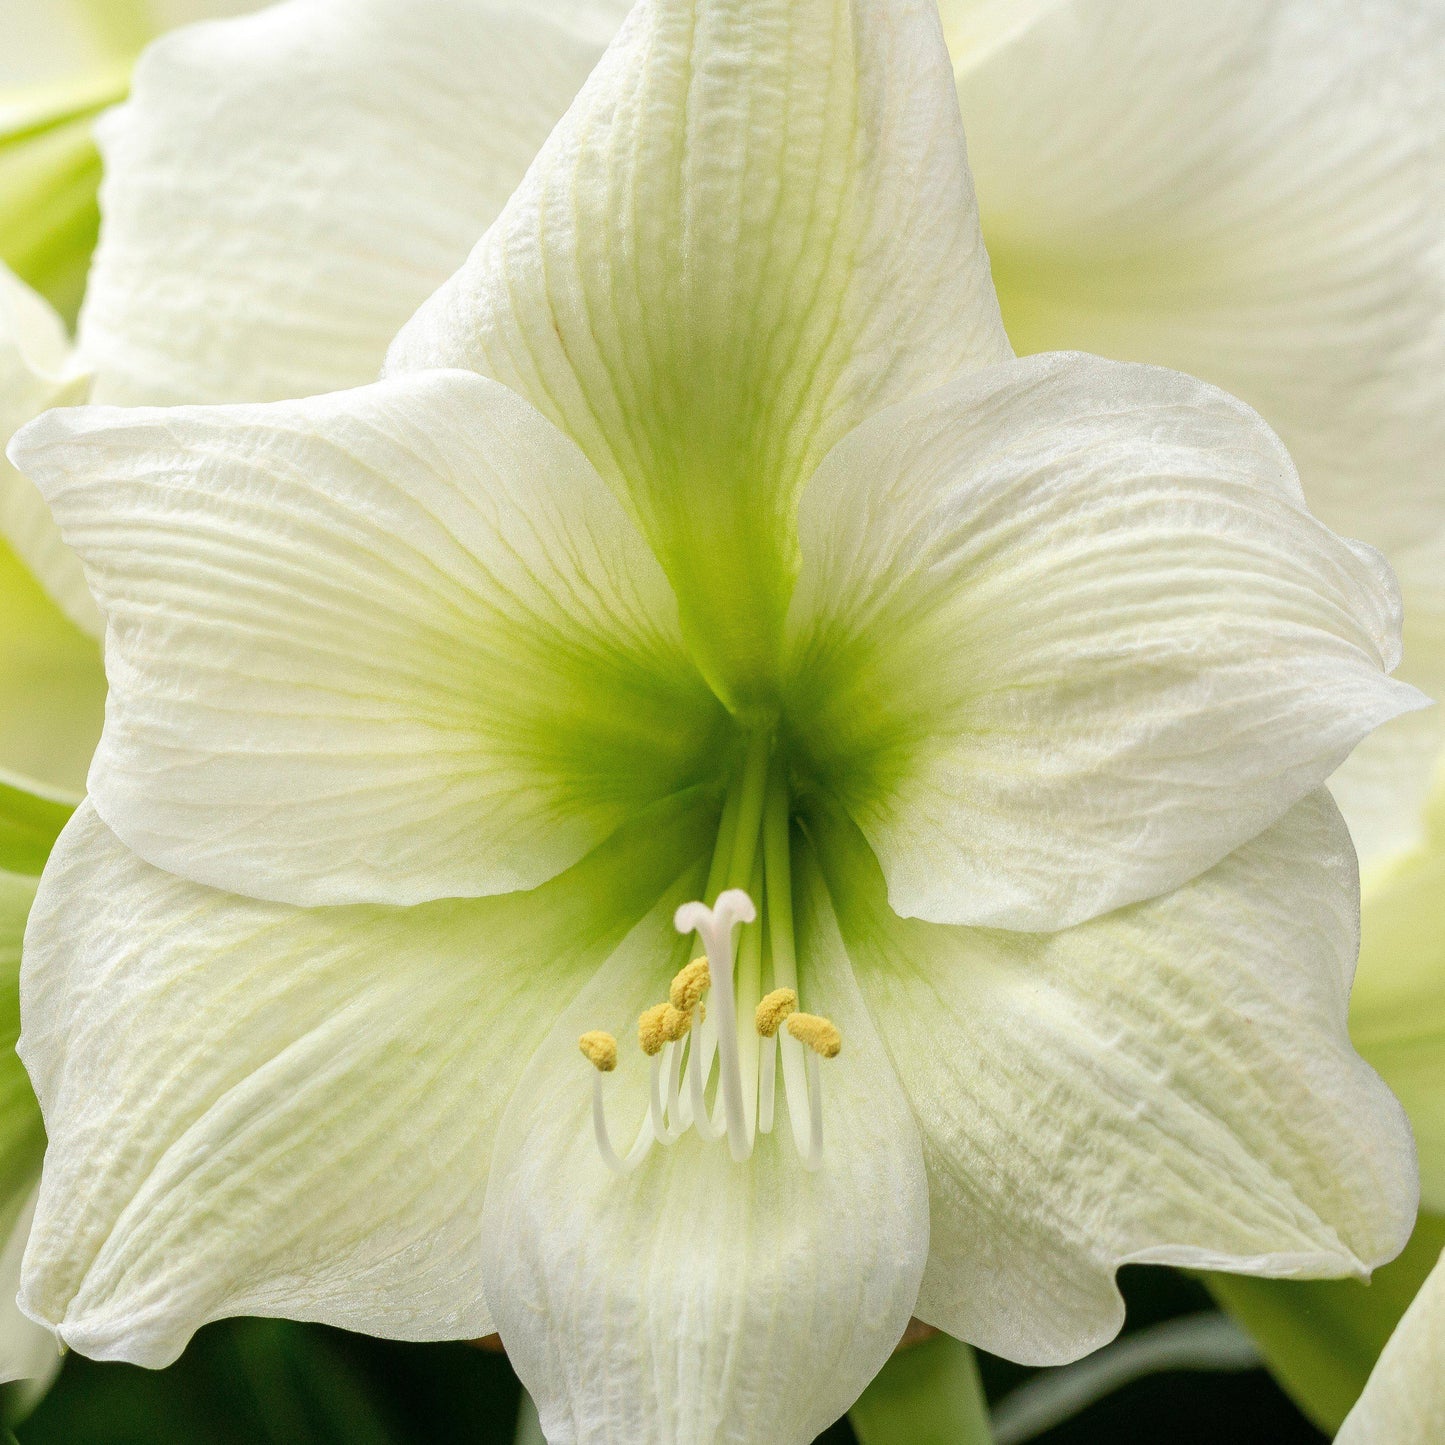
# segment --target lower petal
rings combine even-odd
[[[656,1148],[635,1173],[620,1179],[606,1170],[593,1144],[586,1065],[576,1056],[579,1031],[652,1002],[657,986],[646,961],[668,948],[669,915],[660,910],[600,974],[539,1049],[502,1125],[483,1225],[491,1242],[484,1279],[504,1342],[538,1409],[550,1445],[623,1440],[635,1445],[768,1442],[772,1445],[806,1445],[846,1410],[893,1349],[913,1309],[928,1247],[927,1197],[918,1135],[895,1077],[864,1010],[823,889],[807,882],[801,942],[811,993],[842,1027],[845,1053],[823,1071],[827,1140],[821,1170],[804,1170],[784,1129],[763,1137],[748,1164],[735,1164],[724,1147],[689,1134],[668,1149]],[[629,1049],[608,1091],[641,1101],[643,1059]]]
[[[1125,1310],[1112,1276],[1121,1264],[1139,1261],[1291,1278],[1362,1274],[1399,1253],[1414,1221],[1417,1193],[1410,1133],[1399,1104],[1349,1045],[1345,1023],[1355,932],[1355,875],[1345,827],[1325,794],[1315,793],[1266,833],[1178,892],[1049,936],[941,926],[896,918],[887,907],[882,875],[857,836],[840,823],[823,831],[824,860],[857,976],[923,1131],[933,1210],[931,1262],[918,1305],[918,1316],[995,1353],[1033,1364],[1059,1363],[1099,1347],[1118,1330]]]

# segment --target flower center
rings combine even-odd
[[[674,918],[678,933],[697,937],[691,956],[672,980],[668,998],[645,1011],[638,1022],[639,1043],[650,1064],[649,1111],[626,1155],[614,1148],[605,1111],[604,1076],[617,1068],[617,1044],[613,1035],[596,1030],[582,1035],[578,1046],[594,1068],[593,1118],[598,1148],[607,1165],[621,1175],[638,1168],[654,1144],[672,1145],[691,1129],[708,1141],[727,1140],[732,1159],[741,1163],[751,1157],[758,1135],[772,1132],[780,1071],[796,1150],[807,1169],[821,1166],[823,1145],[820,1059],[836,1057],[842,1044],[838,1029],[826,1018],[801,1012],[792,907],[789,799],[784,777],[767,734],[755,736],[724,808],[706,892],[715,902],[693,901],[680,906]]]

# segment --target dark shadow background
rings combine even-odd
[[[218,1323],[202,1330],[178,1364],[160,1373],[71,1357],[41,1407],[14,1429],[19,1445],[511,1445],[520,1388],[504,1357],[461,1344],[418,1346],[380,1341],[318,1326],[250,1319]],[[1170,1373],[1139,1381],[1037,1440],[1045,1445],[1209,1445],[1319,1445],[1327,1438],[1311,1427],[1262,1370],[1235,1374]],[[1213,1306],[1201,1286],[1168,1269],[1132,1267],[1121,1274],[1131,1330]],[[981,1369],[991,1399],[997,1399],[1035,1372],[984,1356]],[[851,1445],[855,1438],[844,1421],[826,1433],[819,1445]]]

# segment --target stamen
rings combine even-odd
[[[618,1056],[616,1039],[611,1035],[603,1031],[588,1031],[579,1038],[579,1050],[600,1073],[609,1073],[616,1069]]]
[[[796,992],[790,988],[781,988],[771,992],[762,999],[755,1012],[755,1025],[757,1033],[764,1038],[773,1039],[786,1019],[797,1011],[798,1001]]]
[[[619,1158],[612,1143],[606,1120],[603,1090],[603,1075],[615,1071],[617,1064],[617,1045],[614,1036],[596,1029],[583,1034],[579,1040],[579,1049],[594,1067],[593,1084],[593,1112],[594,1132],[599,1152],[608,1168],[619,1174],[628,1174],[640,1165],[654,1141],[654,1130],[646,1123],[626,1158]]]
[[[837,1057],[841,1049],[841,1035],[835,1024],[823,1017],[794,1011],[787,1017],[786,1024],[789,1034],[819,1055],[829,1059]]]
[[[700,1004],[703,994],[711,987],[711,977],[708,959],[705,955],[692,961],[677,974],[670,987],[669,998],[673,1008],[689,1013]]]
[[[660,1053],[668,1039],[663,1027],[663,1019],[670,1005],[663,1003],[648,1009],[639,1017],[638,1030],[639,1043],[644,1053],[650,1057],[654,1057]]]

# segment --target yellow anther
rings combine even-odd
[[[795,1011],[786,1018],[786,1027],[793,1037],[825,1058],[835,1058],[841,1050],[841,1034],[835,1025],[827,1018]]]
[[[616,1041],[613,1036],[603,1031],[590,1031],[583,1034],[579,1040],[580,1051],[599,1072],[606,1073],[615,1070],[618,1058]]]
[[[773,990],[761,1000],[755,1011],[755,1023],[757,1034],[767,1038],[774,1037],[787,1018],[796,1012],[798,1003],[797,992],[788,988]]]
[[[686,1036],[692,1026],[692,1015],[690,1011],[682,1010],[669,1003],[665,1007],[661,1025],[665,1038],[671,1042],[677,1042]]]
[[[640,1017],[638,1023],[638,1032],[639,1042],[643,1052],[649,1056],[656,1056],[668,1040],[668,1035],[664,1022],[672,1005],[665,1003],[661,1003],[645,1011]]]
[[[647,1010],[640,1016],[638,1026],[639,1043],[647,1056],[654,1056],[660,1052],[665,1043],[679,1041],[686,1036],[692,1026],[692,1016],[690,1012],[677,1009],[670,1003],[660,1003]]]
[[[686,965],[672,981],[669,994],[671,1004],[676,1009],[686,1013],[695,1009],[711,983],[709,963],[706,957],[701,957]]]

